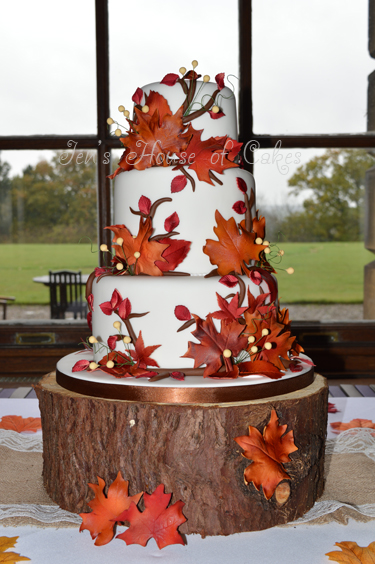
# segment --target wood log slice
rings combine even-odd
[[[97,475],[104,479],[108,488],[120,470],[124,479],[129,480],[130,496],[142,490],[151,493],[162,483],[167,493],[173,493],[171,503],[181,499],[185,504],[183,511],[188,521],[179,528],[183,534],[196,533],[203,535],[227,535],[239,532],[261,530],[297,519],[310,509],[323,490],[324,451],[327,422],[328,388],[324,378],[318,374],[310,386],[298,391],[265,399],[221,404],[169,404],[100,399],[74,393],[59,386],[54,373],[49,373],[35,388],[39,399],[43,431],[43,477],[46,491],[61,508],[75,513],[91,511],[86,503],[94,497],[88,483],[97,483]],[[262,432],[269,421],[273,408],[277,413],[280,425],[287,425],[287,432],[293,429],[295,442],[298,450],[289,455],[291,460],[283,465],[290,479],[282,481],[273,496],[267,501],[261,487],[257,491],[252,483],[245,485],[244,470],[251,463],[241,455],[242,450],[233,438],[247,434],[250,425]]]

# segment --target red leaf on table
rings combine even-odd
[[[149,215],[151,207],[151,200],[145,196],[143,195],[142,195],[138,202],[138,205],[139,211],[146,215]]]
[[[330,402],[328,402],[328,413],[335,413],[339,411],[336,407],[334,403]]]
[[[36,433],[35,432],[41,429],[41,417],[33,418],[34,417],[23,418],[22,416],[12,415],[6,415],[1,418],[0,424],[0,429],[9,430],[13,430],[19,433],[24,432]]]
[[[354,419],[347,423],[339,422],[334,422],[330,424],[334,433],[339,433],[346,430],[354,428],[366,428],[375,429],[375,423],[371,420],[358,418]]]
[[[76,372],[83,371],[87,370],[88,366],[89,366],[90,362],[89,360],[80,360],[75,363],[72,369],[72,372]]]
[[[245,214],[247,209],[247,208],[244,202],[242,201],[237,201],[232,207],[233,210],[238,214]]]
[[[179,79],[179,75],[172,73],[167,73],[169,74],[165,75],[161,82],[161,84],[165,84],[169,86],[174,86],[178,80]]]
[[[138,87],[132,97],[132,100],[135,104],[140,105],[143,97],[143,91],[142,89]]]
[[[188,308],[182,305],[180,305],[175,307],[174,313],[177,319],[181,321],[186,321],[191,319],[191,314]]]
[[[215,80],[220,91],[221,90],[225,87],[224,81],[225,73],[219,73],[215,76]]]
[[[159,243],[163,245],[168,245],[168,247],[164,250],[162,254],[162,258],[165,259],[165,262],[156,261],[155,264],[162,272],[166,272],[175,270],[180,263],[185,259],[190,249],[191,243],[190,241],[180,240],[169,238],[164,238],[159,240]]]
[[[168,507],[172,494],[164,494],[164,485],[160,484],[151,495],[144,492],[144,498],[145,510],[141,513],[134,502],[130,507],[119,515],[120,520],[126,521],[130,522],[130,527],[123,533],[115,537],[125,541],[127,545],[134,544],[138,544],[145,547],[149,539],[154,538],[159,549],[172,544],[185,544],[183,539],[176,528],[187,520],[182,512],[183,502],[179,501]]]
[[[160,367],[154,359],[150,358],[150,356],[155,350],[161,346],[161,345],[152,346],[144,347],[144,343],[141,331],[140,331],[139,335],[135,344],[135,351],[131,350],[130,353],[132,357],[137,363],[138,367],[144,369],[148,366]]]
[[[179,225],[180,221],[177,212],[175,212],[172,214],[165,220],[164,225],[165,230],[169,233],[172,231]]]
[[[211,110],[208,111],[208,112],[211,118],[212,119],[216,120],[221,118],[226,116],[225,115],[222,111],[216,112],[216,113]]]
[[[171,193],[176,193],[182,191],[186,186],[187,182],[187,178],[183,175],[179,175],[174,178],[173,179],[171,183]]]
[[[248,189],[245,180],[240,177],[237,177],[236,179],[237,185],[241,192],[243,193],[247,193]]]
[[[289,454],[298,450],[294,442],[293,431],[284,434],[288,425],[279,425],[276,411],[272,410],[269,423],[264,427],[263,436],[255,427],[249,426],[249,436],[241,436],[234,439],[244,451],[241,455],[253,462],[244,470],[245,484],[252,482],[258,491],[262,485],[264,494],[267,500],[271,498],[278,484],[285,479],[291,479],[284,469],[283,464],[290,461]]]
[[[92,510],[92,513],[81,513],[82,521],[79,531],[89,530],[92,538],[95,539],[95,545],[100,546],[106,544],[111,541],[114,535],[114,529],[116,522],[121,521],[118,517],[123,511],[127,510],[132,503],[137,504],[141,497],[143,492],[137,494],[133,496],[128,496],[128,481],[124,481],[119,471],[116,480],[109,486],[107,497],[104,493],[105,481],[98,476],[98,485],[89,483],[89,487],[93,489],[96,497],[91,501],[87,503]]]

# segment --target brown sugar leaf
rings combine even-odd
[[[14,537],[0,537],[0,563],[4,563],[11,564],[22,561],[30,561],[30,558],[24,557],[16,553],[12,552],[5,552],[10,548],[14,548],[16,542],[19,537],[18,536]]]
[[[329,560],[337,562],[341,564],[375,564],[375,542],[370,543],[367,547],[360,547],[356,542],[348,541],[342,541],[344,542],[335,543],[335,545],[342,549],[340,551],[333,551],[325,554],[329,557]]]
[[[143,492],[137,494],[133,496],[128,496],[128,486],[129,482],[124,480],[119,472],[114,482],[109,486],[107,497],[104,493],[105,481],[98,476],[98,485],[89,483],[88,485],[92,488],[95,493],[95,498],[87,504],[92,509],[91,513],[81,513],[82,521],[79,531],[89,530],[92,538],[95,539],[95,545],[100,546],[106,544],[111,541],[114,535],[114,529],[116,522],[122,520],[118,518],[121,513],[130,507],[131,503],[138,504]]]
[[[172,494],[168,494],[164,493],[164,485],[161,483],[151,495],[146,493],[144,495],[145,510],[141,513],[134,502],[132,505],[119,516],[120,520],[130,522],[130,527],[123,533],[115,537],[125,541],[127,545],[134,544],[145,546],[150,538],[154,538],[157,544],[159,549],[172,544],[185,544],[183,539],[178,530],[178,526],[185,522],[186,519],[182,512],[183,502],[179,501],[168,507]]]
[[[34,433],[41,429],[41,417],[35,418],[32,417],[24,418],[22,416],[12,415],[6,415],[8,416],[3,416],[0,422],[0,428],[2,429],[15,431],[19,433],[24,432],[30,433]]]
[[[263,430],[263,436],[255,427],[249,426],[249,435],[238,437],[234,439],[244,451],[241,455],[253,462],[244,470],[245,484],[252,482],[258,491],[261,485],[266,499],[270,499],[274,493],[276,488],[281,481],[285,479],[291,480],[289,476],[284,469],[283,464],[290,461],[289,454],[298,450],[294,442],[293,431],[284,434],[288,425],[279,425],[276,411],[272,409],[270,421]]]

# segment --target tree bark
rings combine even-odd
[[[97,483],[97,475],[104,479],[108,488],[120,470],[124,479],[129,480],[130,496],[140,491],[152,492],[163,482],[167,493],[173,492],[171,503],[181,499],[185,504],[183,511],[188,521],[179,528],[183,534],[196,533],[203,535],[227,535],[239,532],[261,530],[297,519],[310,509],[323,490],[324,451],[327,421],[328,390],[325,379],[318,375],[310,386],[292,393],[260,400],[222,404],[183,405],[109,400],[80,395],[62,388],[56,383],[55,374],[50,372],[35,388],[39,399],[43,430],[44,485],[50,497],[64,509],[77,513],[90,511],[87,502],[94,497],[87,483]],[[245,485],[244,470],[251,462],[240,455],[242,451],[233,438],[247,434],[250,424],[261,432],[269,421],[272,409],[276,410],[280,425],[287,425],[287,431],[293,430],[295,443],[298,448],[284,467],[291,479],[282,483],[268,502],[261,489],[257,491],[252,483]]]

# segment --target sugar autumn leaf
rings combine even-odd
[[[155,264],[156,261],[166,262],[162,256],[163,252],[167,249],[168,245],[161,244],[157,241],[150,241],[149,239],[153,232],[152,221],[149,217],[145,219],[140,216],[140,222],[138,234],[134,237],[124,225],[116,225],[105,228],[114,231],[115,237],[114,242],[119,238],[123,239],[122,245],[113,245],[116,255],[114,261],[124,263],[126,259],[126,264],[133,268],[133,272],[137,275],[141,273],[153,276],[161,276],[162,272]]]
[[[4,537],[0,537],[0,563],[4,563],[11,564],[22,561],[30,561],[30,559],[26,557],[20,556],[19,554],[12,552],[7,552],[10,548],[14,548],[18,538],[18,536],[14,537],[8,537],[2,536]]]
[[[177,268],[186,257],[190,249],[191,245],[190,241],[181,240],[169,238],[162,238],[157,242],[165,247],[167,244],[167,248],[163,251],[162,256],[164,262],[158,261],[155,262],[156,266],[163,272],[173,271]]]
[[[339,433],[346,430],[356,428],[364,428],[375,429],[375,424],[372,420],[357,418],[358,419],[353,419],[349,422],[345,423],[341,422],[334,422],[330,424],[334,433]]]
[[[356,542],[348,541],[335,543],[342,551],[333,551],[325,554],[329,557],[329,560],[337,562],[340,564],[375,564],[375,542],[370,543],[367,547],[360,547]]]
[[[234,271],[238,274],[249,273],[248,264],[253,260],[259,261],[259,253],[267,247],[255,244],[255,234],[246,230],[243,221],[238,225],[233,217],[226,221],[216,209],[215,218],[218,227],[214,227],[214,231],[219,241],[215,241],[210,239],[206,240],[206,244],[203,248],[203,252],[209,257],[211,264],[218,266],[217,271],[221,277]]]
[[[89,530],[92,538],[95,539],[95,545],[100,546],[106,544],[111,541],[114,535],[114,529],[116,522],[120,521],[119,516],[121,513],[130,507],[131,503],[138,504],[143,492],[137,494],[133,496],[128,496],[128,486],[129,482],[123,479],[119,471],[114,482],[109,486],[107,496],[104,493],[105,482],[102,478],[98,477],[98,485],[89,483],[89,487],[94,491],[95,495],[94,499],[87,503],[92,510],[91,513],[81,513],[82,521],[79,531]]]
[[[241,455],[253,462],[245,469],[244,473],[245,483],[247,484],[252,482],[258,491],[262,485],[264,495],[267,500],[271,498],[278,484],[285,479],[290,479],[283,466],[284,463],[290,462],[289,454],[298,450],[294,442],[293,431],[284,434],[288,425],[279,425],[276,411],[272,409],[270,420],[263,430],[263,436],[254,426],[249,426],[249,436],[241,436],[234,439],[244,451]]]
[[[21,432],[34,433],[41,429],[41,417],[33,418],[34,417],[23,418],[22,416],[12,415],[6,415],[8,416],[3,416],[0,422],[0,429],[11,430],[21,433]]]
[[[123,533],[115,537],[125,541],[127,545],[134,544],[138,544],[145,547],[149,539],[154,538],[159,549],[172,544],[185,544],[183,539],[178,531],[178,526],[184,523],[186,519],[182,512],[183,502],[179,501],[168,507],[172,494],[168,494],[164,493],[164,485],[161,483],[151,495],[144,492],[144,500],[145,510],[141,513],[134,502],[132,505],[119,516],[120,520],[130,522],[130,527]]]
[[[149,366],[159,367],[158,363],[153,359],[149,357],[155,350],[162,345],[150,346],[146,347],[145,348],[141,330],[135,344],[135,351],[131,350],[130,353],[133,359],[137,364],[141,368],[145,368]]]
[[[243,313],[246,311],[247,307],[238,307],[239,297],[238,291],[228,304],[228,301],[217,293],[216,293],[218,304],[221,309],[210,314],[212,318],[223,320],[226,325],[232,321],[237,320],[242,317]]]
[[[231,378],[236,377],[232,372],[234,367],[231,359],[237,356],[241,350],[245,349],[247,344],[247,337],[239,337],[244,327],[235,320],[227,324],[221,321],[221,327],[220,332],[218,332],[211,317],[204,320],[193,314],[196,321],[196,328],[191,334],[201,343],[199,344],[189,341],[188,346],[188,351],[182,356],[194,359],[194,369],[206,363],[203,375],[205,377],[212,376],[225,378],[229,372]],[[230,351],[231,355],[230,358],[224,356],[223,351]],[[226,372],[219,372],[220,368],[225,364]]]

